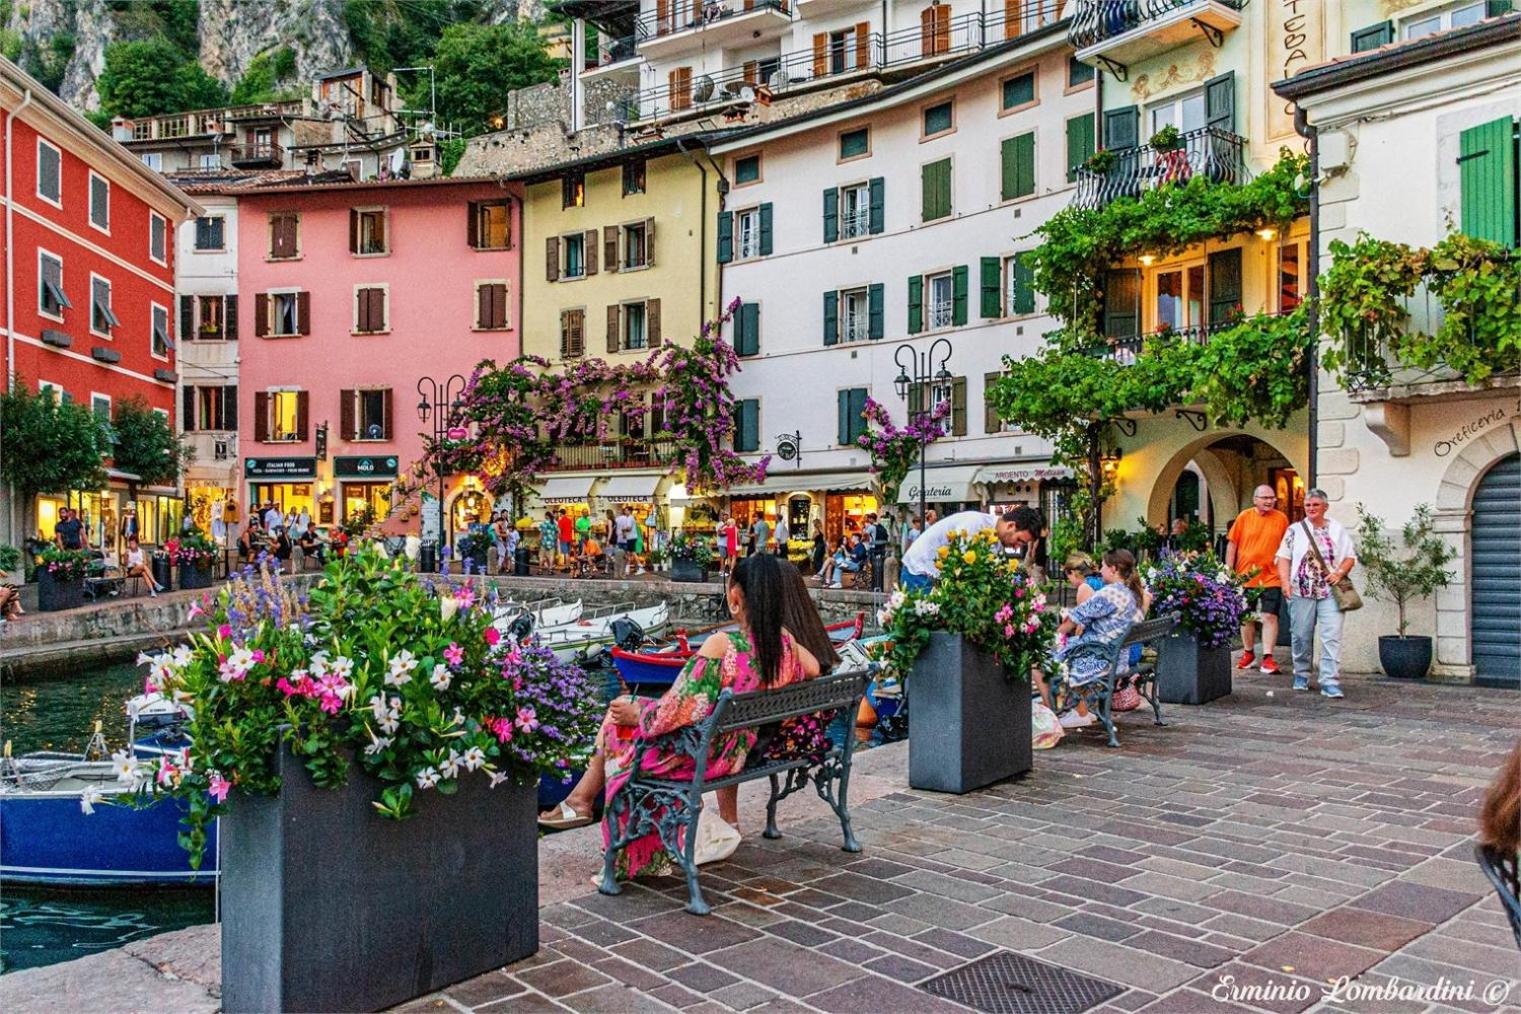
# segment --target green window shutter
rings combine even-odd
[[[838,238],[838,189],[832,187],[823,190],[823,236],[825,244],[835,242]]]
[[[874,340],[884,338],[884,285],[880,283],[874,283],[869,286],[868,293],[869,325],[868,338]]]
[[[847,445],[851,443],[850,426],[850,390],[842,390],[837,393],[837,413],[838,417],[837,436],[837,444],[842,445]]]
[[[885,192],[885,178],[877,177],[869,180],[869,233],[874,235],[884,232]]]
[[[984,318],[994,318],[1002,315],[1001,284],[1001,263],[998,257],[981,257],[980,262],[980,316]]]
[[[750,302],[741,304],[737,317],[736,354],[741,355],[753,355],[758,353],[758,326],[759,307],[758,303]]]
[[[1135,269],[1110,269],[1105,274],[1103,318],[1103,331],[1105,336],[1111,338],[1133,338],[1139,334],[1139,323],[1140,271]]]
[[[923,331],[923,278],[920,274],[908,277],[908,332],[913,334]]]
[[[773,253],[773,205],[768,202],[760,205],[759,210],[759,243],[761,256],[767,256]]]
[[[984,382],[984,419],[985,433],[992,434],[1000,432],[1002,428],[1002,423],[995,405],[994,391],[1001,374],[997,372],[985,373]]]
[[[910,421],[916,418],[925,411],[924,386],[919,383],[914,383],[909,386],[907,401],[907,410]]]
[[[1380,23],[1351,32],[1350,49],[1351,53],[1355,54],[1372,50],[1392,42],[1394,37],[1393,21],[1387,20]]]
[[[1513,0],[1487,0],[1486,7],[1486,17],[1491,18],[1499,17],[1511,12],[1514,8]]]
[[[1518,172],[1513,120],[1506,116],[1465,130],[1461,132],[1459,160],[1461,200],[1461,231],[1470,236],[1495,242],[1509,248],[1517,245],[1516,221],[1517,179]]]
[[[1210,79],[1206,82],[1204,90],[1207,126],[1234,134],[1236,125],[1235,114],[1234,71],[1230,71]]]
[[[1035,296],[1033,280],[1033,271],[1028,265],[1025,254],[1020,254],[1011,260],[1010,269],[1013,273],[1013,284],[1012,288],[1013,304],[1010,312],[1015,315],[1028,314],[1035,312]]]
[[[1002,200],[1009,200],[1029,196],[1035,192],[1035,157],[1034,146],[1035,136],[1033,132],[1004,140],[1001,145],[1002,167]]]
[[[1135,147],[1139,144],[1139,112],[1137,106],[1131,106],[1105,111],[1103,115],[1103,148],[1111,150],[1117,150]]]
[[[726,211],[720,213],[718,217],[718,226],[717,239],[718,253],[717,258],[719,263],[729,263],[733,258],[733,213]]]
[[[922,166],[922,220],[927,222],[946,217],[951,211],[951,162],[949,158]]]
[[[1094,116],[1091,112],[1067,121],[1066,128],[1066,178],[1067,182],[1076,182],[1076,169],[1095,153]]]
[[[823,341],[826,346],[835,345],[838,341],[838,295],[836,290],[830,290],[823,293]]]
[[[1002,84],[1001,109],[1008,110],[1033,102],[1035,98],[1035,77],[1034,72],[1028,72],[1006,80]]]
[[[964,376],[953,379],[952,386],[951,434],[955,436],[963,436],[967,434],[967,381]]]
[[[1240,310],[1242,301],[1242,260],[1240,247],[1211,253],[1208,259],[1208,300],[1207,321],[1212,325],[1223,323]]]
[[[737,403],[737,423],[734,435],[734,452],[755,452],[759,447],[758,431],[758,399],[744,399]]]
[[[952,276],[953,298],[953,325],[958,326],[965,325],[968,321],[968,302],[969,270],[967,266],[958,266],[953,269]]]
[[[866,409],[867,388],[857,388],[850,391],[850,416],[851,428],[849,436],[849,442],[854,444],[857,438],[867,430],[863,415]]]

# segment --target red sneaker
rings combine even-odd
[[[1263,658],[1260,667],[1260,671],[1265,674],[1278,674],[1280,670],[1273,656],[1269,655]]]
[[[1256,657],[1253,651],[1244,651],[1237,665],[1237,670],[1245,670],[1251,668],[1255,661]]]

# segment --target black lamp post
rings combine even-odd
[[[416,386],[421,398],[416,410],[420,420],[425,426],[431,422],[434,453],[456,426],[462,405],[461,398],[467,383],[463,376],[455,374],[440,382],[426,376],[420,379]],[[441,561],[445,529],[445,516],[444,497],[445,477],[441,465],[438,469],[438,527],[437,542]]]
[[[930,383],[947,384],[953,379],[946,366],[951,352],[951,345],[947,338],[937,338],[926,351],[918,351],[910,344],[903,344],[896,349],[894,361],[899,367],[899,374],[893,383],[900,398],[907,400],[911,385],[918,385],[922,393],[917,417],[923,421],[932,413]],[[919,454],[919,517],[927,529],[927,517],[925,487],[925,463],[926,447],[922,442]]]

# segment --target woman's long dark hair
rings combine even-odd
[[[730,579],[743,595],[749,630],[763,686],[771,686],[779,677],[783,651],[782,636],[787,584],[781,561],[774,554],[759,552],[739,560]]]
[[[798,644],[807,649],[818,661],[822,672],[827,672],[839,664],[840,660],[806,585],[802,572],[788,560],[781,563],[785,584],[782,623]]]
[[[1104,553],[1103,563],[1115,569],[1122,582],[1133,595],[1139,608],[1144,608],[1145,598],[1145,589],[1140,577],[1135,570],[1135,558],[1128,550],[1118,549]]]

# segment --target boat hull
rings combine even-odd
[[[177,841],[188,806],[179,800],[166,800],[143,810],[124,804],[97,803],[92,814],[82,813],[78,791],[0,794],[0,883],[92,887],[127,886],[211,886],[217,879],[216,825],[211,825],[202,870],[191,870],[187,854]]]

